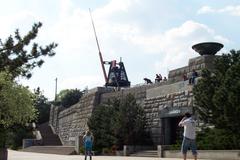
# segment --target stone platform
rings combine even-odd
[[[80,155],[63,155],[45,154],[37,153],[23,152],[8,150],[8,160],[83,160],[84,158],[84,156]],[[178,158],[157,158],[139,157],[128,157],[110,156],[95,156],[91,159],[96,160],[182,160]],[[208,159],[209,160],[214,160],[212,159]],[[204,160],[208,160],[206,159],[204,159]]]

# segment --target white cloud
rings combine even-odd
[[[68,18],[69,14],[70,15],[73,8],[73,4],[71,0],[61,0],[60,3],[60,17],[63,18]]]
[[[203,6],[203,7],[199,9],[197,13],[200,14],[215,13],[224,13],[234,16],[240,16],[240,5],[232,6],[231,5],[220,9],[215,9],[209,6]]]
[[[206,25],[192,21],[187,21],[178,27],[170,29],[162,33],[151,35],[147,35],[146,32],[141,32],[133,37],[129,37],[128,41],[137,46],[138,46],[147,53],[158,54],[160,60],[156,60],[154,64],[156,73],[160,72],[167,76],[167,71],[180,67],[186,66],[189,58],[196,57],[198,54],[194,52],[191,48],[192,45],[198,43],[208,41],[216,41],[224,44],[229,43],[228,39],[220,35],[216,34],[214,30],[210,28]]]
[[[240,16],[240,5],[236,5],[238,6],[228,6],[224,8],[219,10],[219,12],[225,12],[230,14],[231,15],[236,16]]]
[[[220,35],[216,34],[214,30],[203,24],[192,21],[186,21],[181,25],[159,33],[150,33],[146,30],[141,29],[141,26],[130,24],[113,23],[106,17],[102,17],[94,23],[100,26],[97,30],[100,36],[100,44],[105,52],[103,52],[104,59],[109,59],[119,57],[123,52],[118,53],[114,47],[119,45],[116,39],[121,40],[121,43],[126,42],[129,46],[123,46],[126,56],[130,53],[130,50],[138,50],[142,52],[134,53],[133,57],[143,53],[146,56],[154,56],[159,57],[152,62],[154,69],[150,73],[162,73],[163,76],[167,76],[167,71],[187,65],[188,59],[198,55],[190,48],[193,44],[205,41],[216,41],[224,43],[228,43],[228,39]],[[93,32],[88,11],[82,10],[78,8],[68,15],[68,17],[60,20],[55,26],[50,29],[49,33],[54,33],[52,39],[57,39],[57,41],[60,45],[58,49],[58,54],[62,54],[58,61],[63,62],[62,65],[67,67],[70,70],[75,69],[70,67],[77,62],[79,58],[79,70],[76,74],[81,74],[81,76],[68,76],[61,74],[61,68],[62,66],[59,67],[60,71],[57,71],[62,78],[62,82],[59,82],[61,87],[60,89],[85,87],[86,85],[90,88],[104,84],[103,79],[102,72],[100,68],[99,59],[97,53],[97,48],[94,41]],[[134,73],[128,72],[128,74],[132,75],[133,79],[139,79],[134,76],[139,75],[135,70]],[[129,60],[132,64],[136,64],[133,59]],[[96,22],[101,22],[102,27]],[[82,69],[89,73],[83,73]],[[68,61],[71,63],[63,64]],[[145,73],[149,71],[141,71]],[[125,57],[126,60],[129,57]],[[95,76],[88,75],[90,74]]]
[[[97,13],[98,17],[102,17],[111,16],[112,14],[116,14],[118,12],[128,12],[129,9],[133,4],[138,3],[138,0],[120,0],[122,1],[116,0],[111,0],[108,4],[101,8],[98,8],[96,11],[96,15]]]
[[[216,11],[214,9],[209,6],[204,6],[198,10],[197,13],[198,14],[204,14],[209,13],[213,13]]]
[[[140,23],[136,23],[116,21],[115,17],[120,14],[129,12],[135,3],[139,3],[138,0],[112,0],[106,5],[97,9],[92,11],[93,18],[96,26],[98,37],[104,60],[108,60],[117,59],[121,57],[129,63],[124,65],[131,68],[126,68],[129,77],[133,84],[140,83],[143,77],[150,74],[154,76],[155,73],[162,73],[163,77],[167,75],[167,71],[173,69],[187,65],[188,59],[198,55],[190,48],[193,44],[205,41],[217,41],[225,44],[230,41],[221,35],[215,33],[214,29],[210,28],[206,25],[190,20],[167,30],[154,32],[139,25]],[[32,87],[40,86],[45,92],[48,97],[52,97],[54,92],[54,78],[58,76],[59,82],[59,90],[70,88],[82,88],[86,86],[90,88],[103,85],[104,80],[99,61],[98,53],[89,13],[88,9],[84,9],[74,5],[71,0],[61,0],[59,7],[58,17],[52,21],[50,25],[46,22],[41,30],[40,37],[41,41],[45,42],[49,42],[53,41],[59,44],[57,50],[57,55],[52,59],[47,61],[40,70],[35,70],[31,82],[25,82]],[[151,70],[142,67],[137,60],[144,62]],[[33,14],[26,14],[26,17],[37,17]],[[142,17],[133,21],[144,21]],[[12,24],[5,25],[6,29]],[[25,21],[18,18],[21,23]],[[147,58],[149,57],[155,57],[155,59]],[[209,12],[211,8],[205,10]],[[42,19],[47,19],[47,17],[42,17]]]
[[[27,32],[33,23],[33,22],[37,22],[42,19],[33,13],[27,10],[24,10],[18,13],[13,13],[8,15],[0,16],[0,21],[5,23],[3,24],[5,25],[1,25],[0,33],[1,37],[2,38],[6,38],[11,34],[13,34],[16,29],[20,29],[20,33],[27,34],[24,32]],[[23,24],[24,21],[24,26]],[[22,28],[19,28],[20,27]]]
[[[39,76],[36,72],[33,76],[31,80],[33,84],[29,85],[40,85],[48,97],[52,97],[52,91],[48,90],[53,85],[43,81],[52,81],[54,76],[59,78],[59,90],[69,88],[79,88],[87,86],[91,87],[100,86],[104,84],[102,73],[100,66],[97,48],[94,35],[89,12],[88,9],[84,9],[74,6],[71,0],[61,0],[59,13],[58,14],[58,19],[55,20],[54,25],[43,29],[42,31],[41,40],[50,42],[53,41],[59,44],[56,50],[57,54],[51,62],[56,64],[54,65],[47,62],[41,69],[42,73],[47,73],[52,76],[44,79],[42,76],[41,80],[37,80],[35,76]],[[128,8],[137,0],[126,0],[120,1],[116,0],[112,0],[105,6],[92,11],[92,14],[95,22],[101,49],[104,53],[103,54],[104,60],[110,60],[117,57],[118,59],[117,53],[109,43],[109,40],[118,37],[124,39],[122,35],[134,32],[134,28],[129,25],[117,24],[113,25],[109,17],[119,12],[127,12]],[[29,84],[29,82],[24,81],[25,84]]]
[[[223,38],[223,37],[215,33],[215,31],[207,26],[203,24],[192,21],[187,21],[180,26],[176,28],[171,29],[165,32],[162,43],[164,47],[162,50],[163,50],[165,54],[165,58],[161,61],[162,66],[168,66],[168,68],[173,69],[177,67],[182,67],[186,65],[187,65],[187,60],[190,58],[197,56],[198,54],[194,52],[191,48],[192,45],[197,43],[209,41],[216,41],[222,43],[226,43],[228,42],[227,38]]]

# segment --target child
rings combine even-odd
[[[85,160],[87,160],[87,156],[89,155],[90,156],[90,160],[92,160],[92,147],[94,138],[93,137],[90,131],[86,131],[84,136],[83,137],[83,142],[85,150]]]

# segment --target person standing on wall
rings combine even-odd
[[[161,74],[156,74],[155,83],[158,82],[162,81],[162,77]]]
[[[197,160],[197,153],[196,138],[196,121],[192,118],[191,114],[187,112],[183,118],[179,123],[178,125],[181,127],[184,127],[183,139],[182,144],[181,150],[183,155],[183,159],[186,160],[187,155],[187,151],[189,147],[192,151],[192,155],[193,154],[195,160]]]
[[[90,158],[90,160],[92,160],[92,148],[94,139],[90,131],[86,131],[84,136],[83,137],[83,141],[85,152],[85,160],[87,160],[87,156],[91,157]]]
[[[198,76],[198,73],[194,70],[196,69],[193,69],[191,75],[191,77],[189,79],[189,84],[195,85],[193,84],[195,84],[195,80]]]

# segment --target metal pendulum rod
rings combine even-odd
[[[105,83],[107,83],[107,75],[105,69],[103,60],[102,55],[100,49],[99,42],[98,41],[96,32],[95,27],[91,13],[91,11],[89,7],[89,11],[91,19],[94,32],[95,36],[98,49],[99,53],[100,60],[103,72],[105,80]]]

